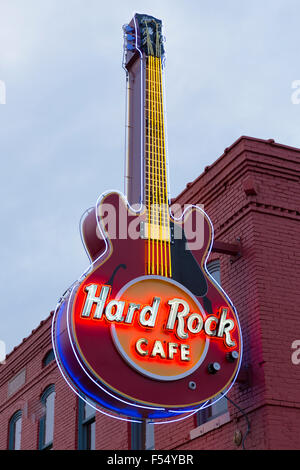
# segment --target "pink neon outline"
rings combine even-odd
[[[173,220],[180,221],[189,209],[194,208],[201,211],[207,218],[211,227],[212,232],[211,243],[204,261],[204,268],[207,275],[220,289],[230,304],[234,311],[239,328],[240,334],[240,346],[239,365],[236,373],[230,385],[221,397],[208,404],[208,400],[198,408],[188,415],[174,420],[168,421],[155,422],[150,424],[167,424],[171,422],[181,421],[191,416],[200,410],[215,403],[230,391],[235,382],[237,376],[240,369],[243,351],[243,342],[239,319],[237,312],[232,302],[224,290],[210,274],[207,269],[207,260],[211,252],[214,236],[214,229],[211,220],[202,208],[196,205],[190,205],[186,207],[181,216],[177,218],[171,213],[171,209],[169,204],[169,212],[170,216]],[[141,212],[143,205],[142,200],[138,210],[132,208],[124,195],[119,190],[113,191],[111,190],[101,193],[97,199],[95,206],[95,215],[98,228],[103,238],[105,245],[105,249],[102,254],[98,256],[72,285],[73,287],[68,299],[67,312],[67,320],[68,334],[72,349],[77,361],[84,372],[98,387],[102,389],[100,385],[92,379],[79,361],[74,349],[70,336],[69,323],[69,305],[70,299],[77,284],[81,282],[96,262],[102,258],[106,254],[108,247],[107,237],[102,229],[98,219],[97,209],[100,200],[112,192],[119,194],[124,200],[130,210],[137,214]],[[171,413],[182,414],[190,413],[187,411],[182,411],[170,410],[163,408],[157,408],[137,405],[118,398],[103,388],[103,390],[117,400],[129,405],[144,409],[149,409],[155,411],[166,411]],[[53,318],[52,325],[52,342],[54,346],[54,354],[60,371],[63,377],[72,390],[79,396],[79,394],[73,387],[66,378],[61,368],[57,357],[54,338],[54,321],[59,304],[57,304]],[[112,415],[103,411],[84,400],[92,406],[96,410],[103,414],[123,421],[136,422],[142,422],[126,418],[122,418]],[[82,237],[81,226],[80,227],[81,239],[90,261],[92,261],[86,249],[87,248]],[[137,34],[136,35],[136,48],[139,52],[141,56],[141,70],[142,68],[142,54],[137,45]],[[167,150],[166,148],[166,159],[168,174],[169,178],[169,170]],[[163,87],[165,96],[165,77],[163,73]],[[143,155],[143,147],[141,138],[141,159]],[[80,222],[81,223],[83,216],[91,209],[87,209],[81,217]],[[141,188],[144,187],[142,175],[141,173]],[[133,17],[135,25],[135,29],[137,33],[136,26],[135,13]],[[166,103],[164,109],[164,116],[166,113]],[[165,135],[166,143],[168,137]],[[166,420],[169,418],[163,418]],[[165,133],[166,135],[166,126]]]

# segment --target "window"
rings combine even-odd
[[[196,422],[197,426],[198,426],[207,422],[227,412],[228,411],[227,400],[224,396],[210,406],[199,411],[196,415]],[[215,401],[215,398],[214,400],[211,401]]]
[[[54,360],[55,358],[53,349],[52,349],[48,351],[44,357],[42,362],[42,366],[44,367],[46,366]]]
[[[142,450],[143,448],[143,423],[134,422],[130,422],[130,449],[133,450]]]
[[[25,384],[26,378],[26,369],[25,367],[15,375],[12,377],[8,383],[8,397],[12,396],[15,393]]]
[[[96,413],[95,408],[83,399],[79,398],[78,406],[78,410],[79,414],[78,419],[79,426],[78,431],[78,446],[79,450],[95,450],[95,436],[96,426],[95,415]]]
[[[154,425],[148,420],[144,421],[146,422],[140,423],[134,422],[130,423],[130,440],[131,450],[143,450],[144,448],[147,450],[151,450],[155,449]]]
[[[220,262],[218,259],[208,263],[206,267],[210,275],[216,280],[219,285],[221,285],[220,270]]]
[[[43,406],[44,410],[44,414],[40,420],[39,427],[39,450],[51,449],[53,445],[54,425],[55,396],[55,392],[54,385],[50,385],[43,393],[41,397],[41,402]]]
[[[22,416],[22,412],[19,410],[14,414],[10,420],[9,425],[9,447],[8,445],[9,450],[20,450],[21,448],[21,438]]]

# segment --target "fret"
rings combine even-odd
[[[146,116],[146,129],[150,130],[150,129],[158,127],[162,129],[163,127],[164,126],[160,123],[156,123],[154,124],[150,127],[148,122],[148,118]]]
[[[153,194],[149,193],[147,193],[148,197],[148,201],[150,198],[150,205],[149,203],[150,209],[151,210],[156,210],[160,213],[163,214],[165,211],[164,207],[168,205],[168,201],[162,201],[160,205],[156,204],[156,203],[153,196],[154,196]],[[155,208],[156,209],[151,209],[151,206]],[[148,211],[148,208],[147,209]]]
[[[146,80],[146,82],[156,84],[152,86],[146,90],[146,93],[150,94],[151,92],[151,94],[156,96],[157,95],[161,97],[162,100],[163,96],[161,92],[161,91],[156,90],[155,87],[156,85],[157,87],[157,83],[155,82],[153,82]]]
[[[155,165],[155,166],[151,167],[156,170],[160,169],[161,170],[164,172],[162,176],[164,177],[160,178],[159,177],[159,181],[165,181],[165,176],[166,176],[164,168],[160,167]],[[149,170],[146,169],[145,172],[145,176],[147,180],[148,178],[151,182],[152,174]]]
[[[165,148],[164,142],[161,137],[156,137],[155,133],[154,133],[152,129],[152,131],[146,134],[147,139],[146,141],[147,145],[151,145],[154,141],[162,148]],[[159,128],[156,129],[159,130]]]
[[[146,104],[145,109],[146,111],[150,111],[151,109],[152,108],[148,105],[150,104],[154,104],[153,103],[155,104],[160,102],[154,102],[147,99],[146,98]],[[163,116],[163,113],[160,111],[156,111],[156,113],[155,114],[159,116]],[[150,101],[150,103],[148,104],[147,102]]]
[[[152,102],[161,102],[163,98],[163,97],[161,93],[156,91],[150,90],[151,92],[151,98],[150,95],[150,91],[146,92],[146,96],[147,100],[151,101]]]
[[[160,104],[160,100],[150,100],[147,98],[145,98],[145,110],[151,112],[151,105],[155,105],[153,106]],[[154,115],[159,116],[161,120],[164,115],[163,115],[162,111],[158,110],[156,110],[155,112],[154,110]]]
[[[147,77],[146,79],[146,83],[152,83],[156,85],[157,85],[157,81],[153,80],[152,80]]]
[[[154,185],[151,179],[151,175],[147,175],[145,179],[146,188],[160,188],[165,189],[166,187],[163,177],[162,179],[161,177],[155,186]]]
[[[159,205],[155,201],[155,192],[150,190],[149,189],[146,193],[148,197],[148,201],[153,205],[161,207],[165,207],[163,206],[168,204],[168,202],[164,195],[164,198]],[[161,191],[162,196],[163,194],[166,191]],[[149,200],[150,198],[150,202]]]
[[[149,132],[151,133],[146,134],[146,137],[148,137],[146,144],[148,145],[152,145],[150,144],[155,141],[160,147],[164,149],[165,148],[164,141],[160,138],[156,137],[154,133],[153,132]]]
[[[147,150],[147,154],[151,156],[153,156],[152,147],[151,149],[152,145],[156,149],[160,150],[160,154],[161,154],[165,151],[165,147],[164,142],[163,142],[156,140],[155,141],[155,145],[154,142],[147,141],[145,144],[145,149]],[[159,155],[158,151],[157,153],[156,151],[155,156]],[[153,141],[154,141],[154,139],[150,139]]]
[[[155,196],[157,191],[157,193],[160,192],[161,194],[165,192],[165,186],[163,185],[156,185],[155,187],[152,184],[146,185],[145,191],[147,191],[148,196],[149,194]],[[163,203],[165,202],[166,198],[164,195],[164,199]]]
[[[161,184],[157,184],[154,189],[154,187],[153,184],[151,182],[149,183],[146,182],[145,187],[146,185],[145,189],[149,190],[147,191],[153,191],[154,193],[155,189],[158,189],[165,190],[166,186],[165,186],[162,181]]]
[[[145,145],[145,149],[150,156],[154,155],[153,154],[153,152],[151,150],[151,144],[147,143]],[[155,146],[154,144],[156,151],[157,149],[160,150],[162,153],[165,149],[165,146],[163,145],[156,144]],[[156,154],[157,156],[157,153]]]
[[[157,169],[162,169],[162,171],[165,171],[165,167],[163,163],[161,162],[156,162],[152,164],[152,168]],[[150,161],[151,159],[150,157],[148,161],[148,159],[146,159],[146,162]],[[148,154],[152,157],[153,157],[153,153]],[[147,169],[146,171],[148,171]]]
[[[145,174],[146,180],[147,178],[150,182],[151,180],[151,175],[152,177],[151,173],[150,173],[146,170]],[[160,181],[164,181],[166,179],[164,178],[160,178]]]
[[[156,130],[157,131],[161,131],[164,129],[161,126],[157,125],[153,127],[155,128],[150,129],[147,125],[146,130],[146,135],[147,137],[151,137],[155,136],[154,139],[163,142],[163,138],[161,137],[156,137]],[[153,132],[154,130],[155,132]]]
[[[156,204],[154,198],[155,200],[155,197],[156,193],[150,189],[147,190],[146,193],[148,195],[148,199],[149,197],[151,198],[150,202],[151,202],[153,206],[154,203],[157,207],[159,205],[163,207],[167,202],[166,197],[164,196],[164,192],[165,192],[162,187],[160,192],[164,197],[160,204]]]
[[[161,182],[165,182],[165,178],[166,174],[165,173],[164,168],[156,166],[155,165],[154,169],[159,170],[159,169],[163,172],[164,172],[161,178],[158,178],[158,181]],[[149,170],[145,170],[145,175],[144,175],[147,180],[151,181],[152,175],[152,174]]]
[[[149,106],[149,103],[159,103],[162,101],[162,97],[159,93],[159,96],[156,92],[155,95],[156,96],[149,97],[151,96],[147,93],[146,92],[145,99],[145,100]]]
[[[152,168],[155,169],[159,169],[163,171],[164,173],[164,177],[165,175],[165,167],[161,165],[163,164],[155,164],[155,165],[153,164]],[[145,172],[145,174],[150,175],[151,175],[151,170],[146,169]]]

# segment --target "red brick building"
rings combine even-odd
[[[228,394],[228,400],[224,399],[213,407],[179,422],[161,425],[146,424],[146,448],[184,450],[207,449],[300,449],[300,361],[293,359],[293,344],[300,345],[300,333],[300,149],[278,144],[273,141],[242,137],[229,148],[176,198],[173,202],[203,204],[214,225],[215,241],[209,265],[212,274],[220,277],[221,284],[237,308],[243,334],[244,348],[242,367],[237,381]],[[51,448],[56,449],[136,449],[142,447],[142,427],[113,419],[83,406],[83,402],[72,391],[61,376],[51,353],[51,314],[7,356],[5,364],[0,366],[0,449],[16,448],[27,449]]]

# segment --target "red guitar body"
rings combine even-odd
[[[185,412],[199,408],[210,399],[214,398],[214,389],[224,393],[228,390],[238,371],[240,360],[230,361],[227,355],[232,348],[224,348],[223,338],[211,338],[200,367],[178,380],[156,380],[152,377],[142,374],[124,359],[116,347],[112,332],[112,325],[104,317],[102,323],[98,320],[82,321],[77,312],[81,311],[86,297],[85,287],[92,285],[111,285],[110,298],[115,299],[122,288],[133,280],[145,278],[146,240],[140,237],[138,231],[141,223],[145,222],[145,213],[132,211],[123,196],[118,192],[106,194],[100,201],[96,213],[100,215],[96,220],[95,211],[90,212],[84,220],[82,231],[84,242],[92,262],[89,270],[72,288],[67,296],[59,307],[54,320],[54,329],[55,347],[62,372],[69,384],[79,393],[111,410],[133,417],[151,417],[170,416],[170,412]],[[191,287],[197,292],[192,293],[208,316],[226,307],[230,317],[238,325],[238,320],[233,306],[225,294],[205,269],[205,262],[212,244],[213,230],[210,222],[204,211],[192,205],[185,214],[185,220],[193,215],[193,211],[198,211],[203,219],[203,247],[194,251],[187,248],[182,225],[183,219],[170,221],[183,231],[182,239],[174,241],[171,252],[174,273],[179,281],[193,277]],[[241,356],[241,337],[239,328],[235,328],[230,334],[235,344],[234,350]],[[209,364],[219,363],[222,373],[213,374],[208,372]],[[179,283],[175,278],[170,279],[158,276],[147,276],[168,283]],[[125,237],[125,232],[129,233],[132,227],[136,227],[137,238]],[[111,219],[107,213],[106,207],[111,208]],[[125,238],[119,237],[120,232]]]

